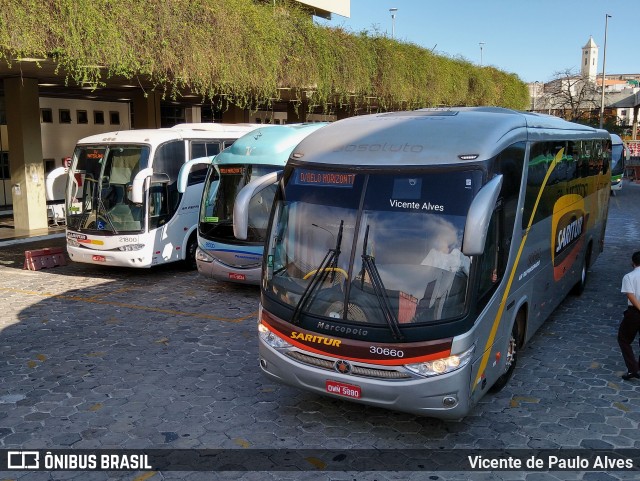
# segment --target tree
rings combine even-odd
[[[537,111],[543,109],[566,120],[588,122],[593,112],[599,110],[600,100],[600,92],[596,83],[587,76],[583,76],[570,69],[555,72],[553,80],[544,85],[544,92],[541,97],[541,101],[536,108]]]

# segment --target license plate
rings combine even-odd
[[[339,382],[328,380],[326,382],[326,391],[330,393],[357,399],[361,398],[361,389],[359,386],[346,384]]]
[[[93,261],[102,262],[106,262],[106,257],[101,255],[93,255],[92,258]]]
[[[230,273],[229,274],[229,279],[236,280],[246,280],[246,278],[244,274]]]

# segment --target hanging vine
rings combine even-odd
[[[338,106],[356,109],[374,105],[383,110],[452,105],[491,105],[524,109],[529,101],[526,86],[517,76],[488,67],[478,67],[465,60],[438,55],[414,44],[396,41],[378,33],[351,33],[343,29],[318,26],[296,1],[256,2],[249,0],[56,0],[2,0],[0,12],[0,60],[10,65],[21,57],[49,58],[56,62],[58,73],[64,75],[70,84],[102,86],[109,77],[144,78],[173,99],[186,89],[211,100],[222,98],[244,109],[278,100],[282,88],[288,88],[297,100],[328,111]]]

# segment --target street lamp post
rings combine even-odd
[[[601,91],[601,104],[600,111],[599,126],[602,130],[603,127],[604,115],[605,89],[606,54],[607,42],[607,38],[608,20],[612,16],[606,13],[605,18],[605,30],[604,41],[603,64],[602,72]]]
[[[394,7],[395,8],[390,8],[389,11],[391,14],[392,23],[391,38],[393,39],[395,35],[395,15],[398,9]]]
[[[480,66],[484,65],[483,64],[483,44],[484,46],[485,42],[479,42],[480,50]]]

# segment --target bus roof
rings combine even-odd
[[[170,140],[183,139],[212,139],[237,138],[259,127],[259,124],[225,124],[204,123],[200,124],[179,124],[170,128],[126,130],[102,133],[90,136],[81,139],[76,143],[83,144],[128,143],[159,144]]]
[[[259,128],[239,138],[234,144],[217,155],[213,162],[217,164],[246,164],[285,165],[292,151],[299,143],[304,138],[328,123],[315,123],[280,125],[271,125],[267,128]]]
[[[413,111],[376,114],[348,118],[334,123],[306,137],[293,152],[292,158],[300,161],[324,164],[345,164],[345,154],[348,154],[348,164],[358,166],[431,165],[469,162],[491,158],[509,145],[519,141],[565,139],[569,136],[576,138],[608,138],[608,132],[573,123],[552,116],[491,107],[467,107],[444,109],[424,109]]]

